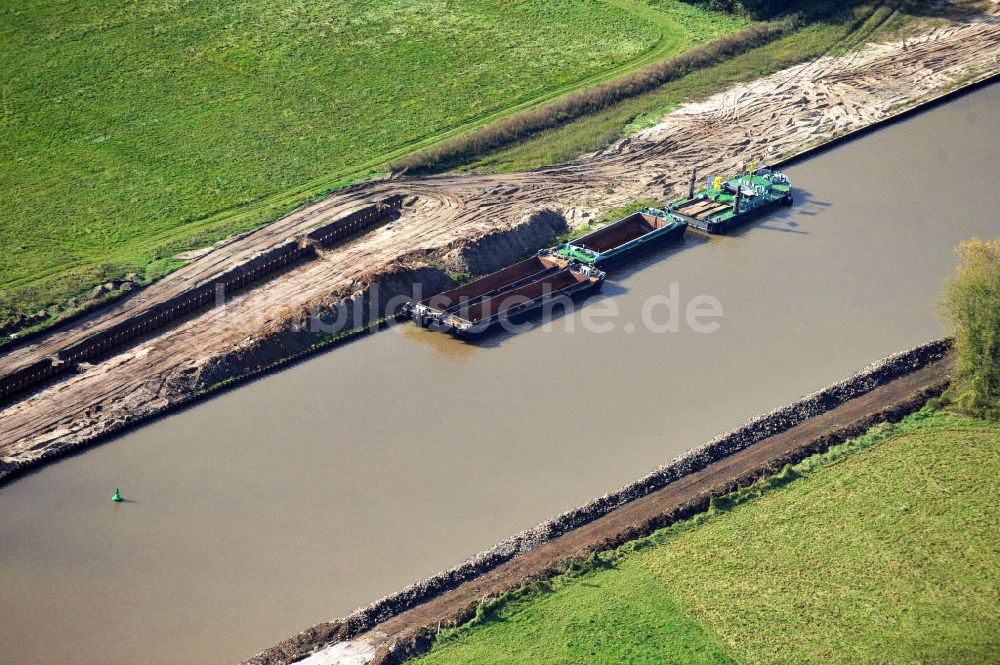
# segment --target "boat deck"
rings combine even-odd
[[[699,219],[706,219],[711,215],[725,210],[731,206],[713,199],[698,200],[678,209],[687,215]]]
[[[586,280],[585,276],[566,268],[520,287],[510,290],[505,290],[497,295],[482,299],[467,307],[459,307],[453,314],[476,325],[490,318],[495,318],[546,295],[559,293]]]
[[[581,237],[569,244],[576,247],[583,247],[599,253],[604,252],[627,243],[651,232],[665,227],[673,223],[673,221],[640,212],[636,212],[619,221]]]
[[[461,306],[516,287],[521,284],[539,279],[564,268],[566,262],[548,257],[536,256],[512,265],[482,278],[435,295],[420,302],[420,304],[443,312],[451,312]]]
[[[550,256],[536,256],[474,281],[454,288],[407,306],[404,312],[422,327],[429,327],[460,335],[473,334],[484,331],[503,320],[534,309],[560,296],[568,297],[600,286],[604,279],[604,272],[563,258]]]

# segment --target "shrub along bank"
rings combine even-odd
[[[945,400],[955,399],[966,410],[974,414],[1000,419],[1000,239],[984,240],[974,238],[958,245],[956,251],[960,262],[953,276],[945,282],[942,306],[955,338],[959,377],[956,387],[945,396]]]

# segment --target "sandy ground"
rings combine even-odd
[[[583,214],[642,198],[663,198],[682,189],[693,166],[703,173],[727,173],[750,155],[767,160],[787,156],[842,133],[865,126],[972,79],[984,78],[1000,71],[1000,13],[995,7],[989,14],[898,43],[879,45],[838,58],[825,57],[728,90],[704,102],[681,107],[655,127],[575,162],[515,174],[451,176],[374,181],[344,190],[256,231],[220,244],[170,276],[130,297],[8,353],[0,360],[0,373],[6,373],[60,349],[76,338],[131,316],[144,307],[167,298],[364,203],[400,192],[409,198],[400,218],[333,249],[215,307],[168,327],[4,407],[0,414],[0,463],[20,463],[69,449],[132,417],[157,412],[182,398],[198,385],[200,372],[210,360],[233,350],[290,311],[318,299],[342,296],[401,266],[419,265],[496,229],[511,228],[531,212],[547,207],[562,213],[571,224],[582,222]]]
[[[388,639],[388,635],[380,631],[373,631],[353,640],[348,640],[332,645],[317,652],[300,661],[300,665],[365,665],[371,662],[375,656],[378,648]]]

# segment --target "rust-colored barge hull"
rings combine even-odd
[[[594,268],[552,256],[536,256],[469,283],[441,293],[404,308],[404,313],[414,320],[418,325],[462,336],[470,336],[482,333],[511,318],[529,313],[558,298],[569,298],[598,289],[604,280],[604,273]]]

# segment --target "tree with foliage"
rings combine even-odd
[[[981,415],[1000,416],[1000,238],[989,240],[973,239],[958,244],[955,251],[960,261],[954,275],[945,282],[942,304],[945,316],[955,340],[957,358],[958,384],[951,391],[962,409]]]

